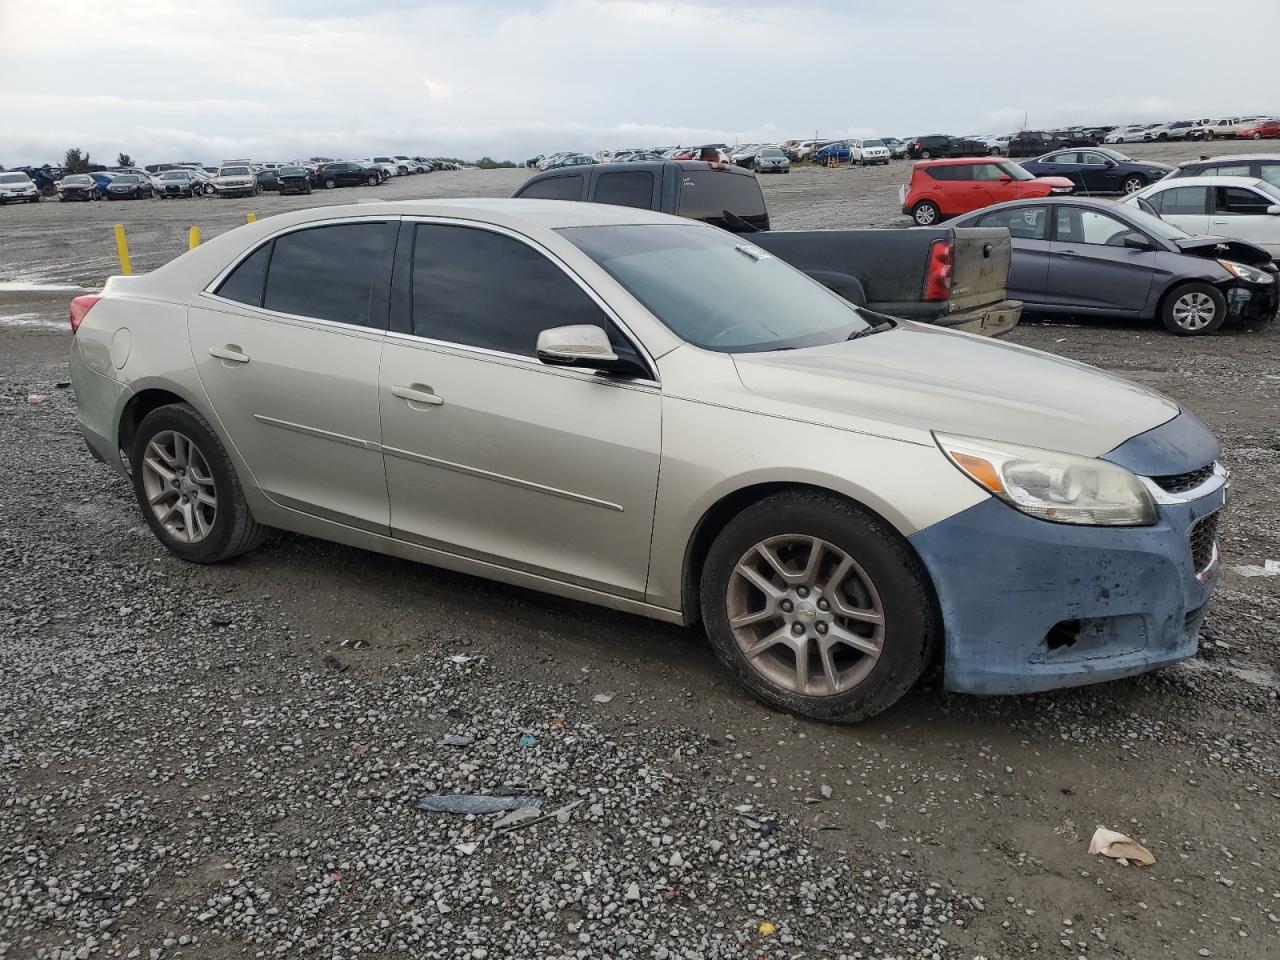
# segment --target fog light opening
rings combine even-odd
[[[1053,651],[1071,647],[1079,640],[1082,626],[1081,620],[1072,619],[1061,621],[1053,626],[1046,635],[1045,639],[1048,650]]]

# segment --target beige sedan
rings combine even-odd
[[[940,655],[952,688],[987,693],[1040,689],[1135,673],[1194,653],[1198,618],[1212,588],[1213,526],[1224,491],[1213,437],[1171,401],[1106,374],[1005,343],[864,314],[748,241],[709,226],[630,208],[530,200],[360,204],[286,213],[228,232],[146,276],[113,278],[103,292],[73,301],[73,380],[90,451],[131,478],[146,522],[172,553],[191,562],[215,562],[248,551],[278,527],[706,630],[718,654],[755,694],[772,705],[827,719],[860,719],[893,704]],[[1108,591],[1082,589],[1092,570],[1107,570]],[[1191,486],[1161,486],[1170,475],[1195,476]]]

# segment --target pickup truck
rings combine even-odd
[[[998,228],[959,228],[943,226],[927,228],[799,231],[773,231],[760,185],[754,173],[726,164],[695,160],[586,165],[545,171],[530,178],[513,193],[513,197],[611,203],[679,215],[712,224],[732,232],[750,234],[752,244],[795,266],[854,304],[897,317],[994,336],[1006,333],[1018,323],[1022,302],[1006,299],[1005,291],[1012,255],[1009,231]]]

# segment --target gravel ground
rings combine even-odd
[[[1276,664],[1280,577],[1248,576],[1280,551],[1280,329],[1229,328],[1212,338],[1182,341],[1146,324],[1023,322],[1011,339],[1111,369],[1177,397],[1219,432],[1235,479],[1221,586],[1196,660],[1138,679],[1038,696],[993,699],[953,696],[925,684],[886,714],[858,727],[830,727],[771,712],[742,695],[694,633],[296,536],[279,535],[258,553],[216,568],[186,566],[161,550],[142,522],[127,485],[85,456],[66,383],[65,291],[39,288],[97,283],[111,268],[110,223],[125,222],[141,270],[177,254],[191,222],[214,234],[244,217],[364,194],[349,190],[309,197],[63,205],[0,209],[0,656],[0,958],[134,957],[765,958],[1256,958],[1280,955],[1280,761]],[[897,225],[902,165],[876,170],[803,170],[765,182],[778,227]],[[498,171],[409,177],[378,188],[384,196],[505,194],[523,174]],[[514,821],[415,810],[417,798],[461,791],[537,798],[539,812]],[[1156,854],[1157,864],[1142,869],[1087,855],[1087,840],[1099,823],[1135,836]],[[1133,153],[1185,159],[1204,147],[1133,148]]]

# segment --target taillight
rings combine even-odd
[[[97,294],[87,294],[75,298],[70,302],[69,321],[73,334],[77,332],[84,318],[90,310],[102,297]]]
[[[930,244],[923,297],[924,301],[937,301],[949,299],[952,286],[954,243],[952,239],[935,239]]]

